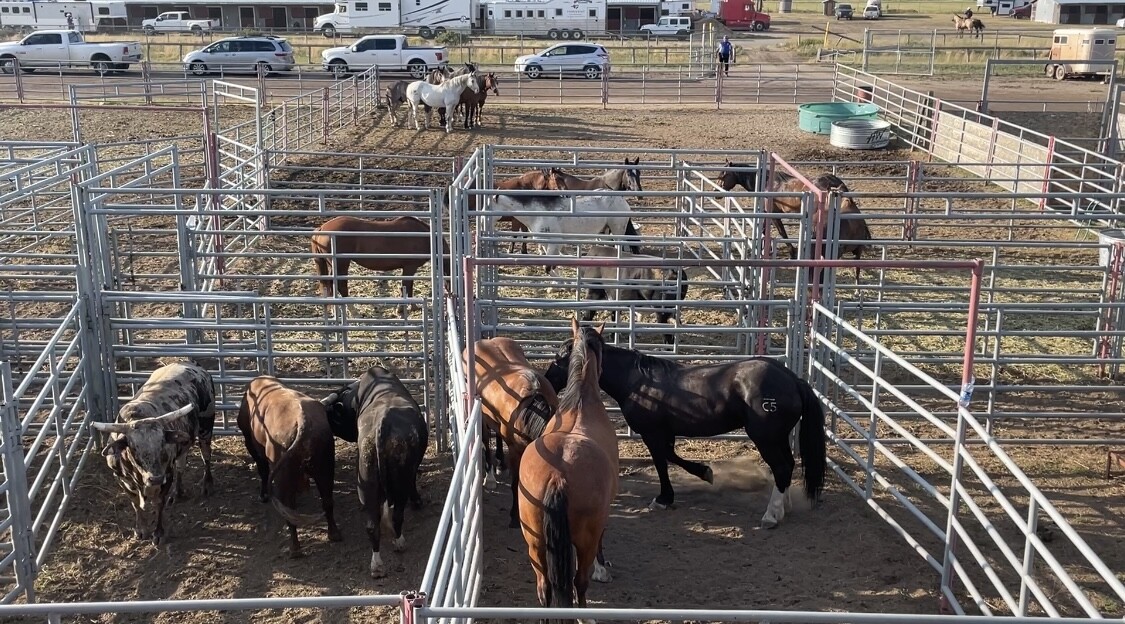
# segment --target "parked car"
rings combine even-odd
[[[142,29],[147,36],[159,32],[183,32],[200,33],[213,30],[215,26],[210,19],[190,19],[190,14],[185,11],[176,11],[159,14],[156,18],[142,20]]]
[[[880,15],[880,11],[878,6],[870,5],[864,8],[863,17],[865,20],[870,19],[879,19]]]
[[[686,16],[664,16],[659,19],[657,23],[642,25],[639,30],[642,34],[646,34],[652,36],[685,36],[689,35],[692,29],[692,21],[690,17]]]
[[[849,4],[838,4],[835,9],[835,16],[836,20],[844,19],[851,20],[853,15],[853,7]]]
[[[286,39],[274,36],[260,35],[250,35],[221,39],[201,49],[188,54],[182,59],[185,69],[198,77],[210,73],[257,73],[260,69],[267,75],[275,72],[290,71],[294,65],[294,51]]]
[[[424,79],[428,71],[447,65],[449,56],[445,47],[411,47],[405,35],[369,35],[358,40],[351,46],[330,48],[322,52],[322,64],[325,70],[332,72],[340,78],[350,71],[365,70],[375,66],[387,71],[406,71],[416,80]]]
[[[40,30],[28,35],[19,41],[0,44],[0,71],[11,74],[17,60],[21,70],[30,72],[38,68],[89,67],[101,76],[114,71],[126,70],[130,64],[139,63],[143,56],[139,42],[86,43],[81,33],[71,30]]]
[[[1125,28],[1125,18],[1124,18],[1117,20],[1116,24],[1114,25],[1118,28]]]
[[[580,74],[590,79],[598,79],[611,67],[607,50],[602,45],[585,43],[570,43],[552,46],[537,54],[520,56],[515,61],[515,71],[524,73],[528,77],[534,79],[544,75],[555,76],[562,74]]]

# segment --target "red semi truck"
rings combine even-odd
[[[768,29],[770,25],[770,16],[757,10],[754,0],[720,0],[718,4],[717,19],[732,31],[763,31]]]

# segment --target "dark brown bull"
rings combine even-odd
[[[374,579],[384,576],[385,572],[380,554],[380,523],[387,506],[391,509],[395,551],[401,551],[405,546],[403,531],[405,506],[408,501],[420,508],[422,500],[417,488],[417,474],[428,444],[428,428],[416,401],[395,374],[380,366],[373,366],[355,382],[345,386],[322,401],[328,411],[329,423],[335,435],[349,442],[358,442],[358,491],[360,502],[367,515],[366,527],[372,551],[369,572]]]
[[[202,492],[205,497],[213,484],[211,469],[211,443],[215,417],[214,390],[213,380],[207,371],[193,364],[173,363],[157,369],[133,399],[121,407],[116,423],[93,422],[92,427],[109,435],[109,442],[102,452],[108,465],[124,489],[128,492],[136,515],[135,534],[138,539],[150,539],[158,545],[164,536],[165,508],[183,495],[182,476],[185,469],[188,451],[194,442],[198,442],[205,467]]]
[[[296,528],[319,522],[320,515],[299,512],[295,508],[296,496],[308,487],[308,478],[313,479],[319,493],[328,527],[328,536],[331,541],[342,541],[342,536],[334,520],[332,487],[334,480],[335,461],[333,436],[323,406],[320,402],[297,391],[287,388],[272,376],[259,376],[250,382],[243,397],[238,417],[238,426],[243,434],[247,450],[257,466],[261,481],[260,498],[262,502],[272,501],[274,507],[287,523],[290,537],[290,556],[294,558],[302,556]]]

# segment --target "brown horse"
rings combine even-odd
[[[575,596],[579,607],[586,607],[586,596],[608,519],[611,504],[617,493],[619,460],[616,433],[602,402],[599,385],[603,340],[600,329],[582,328],[576,317],[572,319],[572,346],[568,382],[560,397],[559,408],[547,432],[526,449],[520,467],[519,514],[537,584],[537,594],[540,604],[547,607],[574,607]]]
[[[725,165],[725,170],[715,181],[726,191],[731,191],[737,186],[741,186],[748,192],[755,192],[757,187],[757,171],[751,166],[744,163],[733,163],[728,160]],[[840,219],[839,240],[867,241],[871,240],[871,233],[864,219]],[[775,171],[775,178],[770,191],[800,193],[809,190],[801,181],[781,171]],[[799,197],[778,197],[767,203],[770,212],[786,214],[801,214],[802,203]],[[847,193],[851,190],[840,178],[831,174],[824,174],[811,181],[820,190]],[[869,245],[861,243],[841,245],[839,251],[840,257],[851,251],[858,261]],[[862,214],[853,198],[845,198],[840,207],[840,214]],[[789,238],[781,219],[774,219],[778,234],[783,239]],[[791,259],[796,259],[798,255],[795,245],[788,243]],[[856,267],[856,280],[858,284],[860,269]],[[819,229],[819,215],[816,224]]]
[[[413,275],[428,262],[431,251],[430,227],[415,217],[401,217],[375,221],[340,215],[327,221],[315,230],[311,240],[314,267],[321,278],[321,295],[332,298],[334,288],[341,298],[348,297],[347,277],[352,262],[370,270],[386,272],[401,269],[403,278],[401,288],[402,298],[413,298]],[[443,264],[446,277],[450,275],[448,247],[443,239]],[[354,257],[358,254],[381,254],[377,257]]]
[[[633,166],[625,169],[608,169],[600,176],[588,179],[579,178],[555,168],[549,169],[550,188],[554,190],[592,190],[603,189],[617,191],[630,191],[643,192],[638,164],[639,164],[639,156],[632,161],[627,158],[624,159],[624,164]]]
[[[477,76],[479,91],[474,93],[471,89],[466,89],[462,93],[458,109],[463,111],[464,121],[464,128],[468,129],[482,125],[482,110],[487,98],[487,91],[499,96],[498,80],[493,72],[482,76]]]
[[[484,424],[509,446],[508,463],[510,469],[512,502],[509,528],[519,527],[517,495],[520,460],[526,447],[541,435],[558,407],[558,400],[554,389],[542,374],[530,364],[518,343],[505,336],[477,341],[474,348],[475,389],[482,402],[482,415]],[[467,361],[468,349],[462,354]]]
[[[984,23],[979,19],[975,18],[969,18],[955,13],[953,16],[953,23],[958,32],[958,37],[963,37],[965,31],[969,30],[973,38],[979,37],[983,40]]]

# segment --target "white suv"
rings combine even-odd
[[[692,21],[690,17],[684,16],[666,16],[660,18],[656,24],[647,24],[640,27],[640,32],[654,36],[687,36],[690,32],[692,28]]]
[[[284,38],[260,35],[258,36],[243,36],[221,39],[200,50],[189,53],[182,59],[185,69],[195,75],[204,75],[210,73],[257,73],[259,69],[267,75],[281,71],[290,71],[294,65],[294,50]]]
[[[520,56],[515,61],[515,71],[523,73],[529,78],[535,79],[542,76],[557,77],[561,74],[580,74],[590,79],[598,79],[611,67],[607,50],[602,45],[586,43],[569,43],[555,45],[537,54]]]

